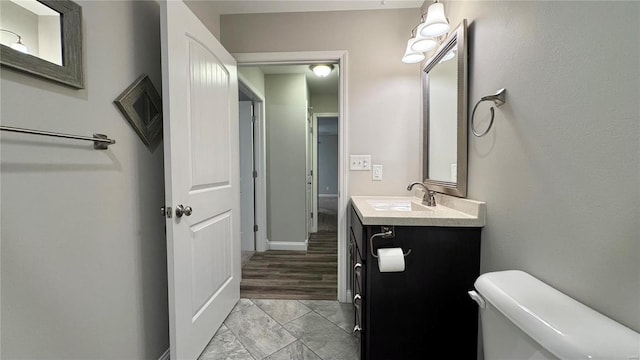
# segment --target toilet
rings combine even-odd
[[[485,360],[514,360],[563,359],[640,360],[640,334],[622,325],[560,292],[523,271],[511,270],[483,274],[475,282],[475,291],[468,291],[471,298],[477,302],[480,308],[480,316]]]

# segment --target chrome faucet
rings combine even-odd
[[[424,183],[418,182],[412,182],[407,188],[408,192],[412,190],[415,185],[420,186],[425,190],[424,195],[422,200],[422,204],[426,205],[431,207],[436,206],[435,196],[435,192],[430,190]]]

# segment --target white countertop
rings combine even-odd
[[[422,205],[422,199],[410,196],[352,196],[351,201],[358,216],[364,225],[425,226],[452,227],[483,227],[486,223],[486,204],[483,202],[450,196],[443,194],[436,193],[436,207],[430,207]]]

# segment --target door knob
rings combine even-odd
[[[184,206],[180,204],[181,205],[176,206],[175,210],[176,214],[176,217],[182,217],[183,215],[188,216],[190,216],[192,213],[192,208],[189,206]]]

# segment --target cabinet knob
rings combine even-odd
[[[356,334],[354,333],[359,333],[363,330],[362,329],[359,325],[355,325],[357,326],[354,326],[353,333]]]
[[[354,271],[356,271],[363,266],[362,265],[361,263],[356,263],[354,266]]]

